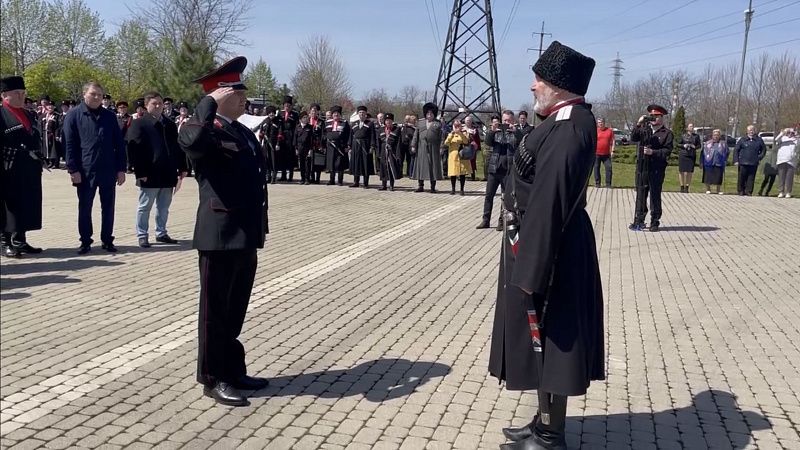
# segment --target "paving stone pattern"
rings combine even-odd
[[[321,186],[275,185],[270,190],[270,233],[266,249],[259,252],[259,269],[243,335],[250,373],[270,377],[272,386],[252,395],[249,408],[215,406],[195,383],[197,284],[197,254],[189,248],[197,201],[196,183],[189,179],[173,201],[168,229],[181,245],[138,249],[134,230],[137,190],[131,177],[117,192],[116,233],[120,254],[109,255],[96,246],[88,256],[77,256],[77,199],[64,171],[44,174],[44,231],[29,233],[31,243],[47,248],[41,256],[2,260],[0,302],[0,447],[7,448],[484,449],[503,443],[501,427],[527,423],[535,411],[534,393],[507,392],[486,373],[499,257],[500,232],[473,229],[481,216],[483,183],[467,182],[468,196],[447,196],[448,182],[437,195],[412,193],[413,183],[403,180],[397,193]],[[631,233],[625,228],[632,214],[633,191],[590,189],[588,209],[595,224],[606,299],[608,381],[592,385],[586,397],[570,399],[567,429],[570,448],[763,448],[800,449],[800,201],[665,193],[662,233]],[[99,236],[99,200],[94,221]]]

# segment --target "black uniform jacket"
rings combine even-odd
[[[199,202],[194,237],[193,248],[200,250],[230,250],[263,248],[267,226],[267,202],[265,184],[264,159],[254,134],[245,126],[235,121],[231,123],[216,115],[217,105],[212,97],[206,96],[199,102],[191,119],[183,125],[179,134],[179,144],[191,159],[196,172],[196,177],[199,187]]]
[[[631,131],[631,141],[638,142],[637,155],[637,171],[642,172],[647,172],[650,170],[657,170],[661,171],[665,170],[674,145],[674,137],[672,131],[663,126],[655,130],[651,130],[649,125],[638,125]],[[653,155],[644,155],[643,150],[647,146],[653,150]]]

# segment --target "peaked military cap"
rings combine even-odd
[[[650,114],[665,115],[669,114],[668,113],[667,109],[659,105],[655,104],[650,104],[652,105],[648,105],[647,110]]]
[[[192,81],[200,84],[205,92],[210,92],[223,87],[230,87],[236,90],[245,90],[247,88],[242,81],[241,77],[247,65],[247,59],[242,56],[238,56],[221,65],[220,67]]]

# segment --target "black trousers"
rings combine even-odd
[[[758,165],[740,165],[738,167],[738,172],[737,193],[741,195],[752,195],[754,187],[755,177]]]
[[[647,202],[649,194],[650,203],[651,223],[660,221],[662,213],[661,195],[665,174],[665,170],[651,170],[646,174],[642,174],[638,177],[642,182],[636,188],[636,200],[634,223],[643,224],[648,211]],[[646,178],[647,183],[644,182]]]
[[[328,183],[332,184],[336,183],[338,178],[338,183],[341,184],[343,183],[344,172],[343,171],[335,172],[331,171],[333,172],[330,172],[330,182]]]
[[[501,192],[504,192],[506,188],[506,171],[498,171],[497,173],[488,173],[483,212],[483,221],[490,221],[491,214],[495,195],[497,194],[498,187],[502,188]]]
[[[313,156],[309,157],[307,153],[305,156],[302,155],[298,155],[298,165],[300,172],[301,182],[311,181],[313,176],[312,174],[312,170]]]
[[[92,215],[92,211],[94,199],[97,192],[99,190],[101,206],[101,239],[102,243],[108,244],[112,243],[114,239],[113,232],[115,209],[115,184],[95,186],[91,186],[85,181],[77,186],[79,210],[78,224],[80,240],[83,245],[90,245],[93,241],[92,237],[93,233]]]
[[[597,155],[596,156],[594,168],[594,175],[595,185],[598,186],[601,184],[601,180],[600,165],[603,164],[605,168],[605,176],[606,182],[605,184],[607,187],[611,187],[612,181],[612,163],[610,155],[601,156]]]
[[[249,302],[257,266],[256,248],[244,250],[210,251],[199,251],[199,263],[201,287],[199,307],[197,380],[202,384],[211,385],[218,381],[230,382],[241,376],[246,375],[245,354],[244,348],[238,338],[241,331]]]

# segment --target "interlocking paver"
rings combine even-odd
[[[249,372],[270,377],[271,386],[252,399],[250,408],[215,407],[194,382],[197,282],[196,254],[188,248],[196,206],[196,186],[189,181],[173,202],[169,232],[183,244],[138,250],[132,230],[137,190],[130,183],[118,189],[116,236],[122,252],[110,256],[97,249],[85,257],[76,257],[75,197],[58,171],[44,176],[45,233],[30,233],[31,241],[48,249],[39,257],[2,261],[0,301],[0,432],[4,448],[123,447],[206,448],[494,448],[504,441],[499,428],[527,423],[535,410],[535,395],[504,391],[486,373],[498,260],[498,232],[473,230],[481,211],[480,183],[467,184],[474,194],[465,198],[404,192],[412,184],[403,180],[397,193],[382,193],[315,186],[271,186],[271,236],[261,252],[253,295],[242,337],[248,353]],[[800,270],[796,248],[778,242],[795,242],[800,201],[666,193],[662,233],[631,233],[625,228],[632,208],[632,191],[590,189],[587,208],[594,222],[606,299],[608,381],[594,384],[585,398],[570,399],[567,440],[573,448],[796,448],[800,439],[800,331],[800,288],[795,282]]]

